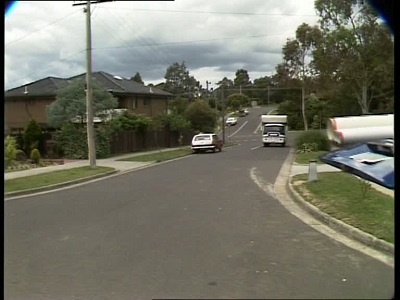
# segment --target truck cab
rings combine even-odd
[[[287,115],[261,115],[262,131],[262,141],[265,148],[271,144],[278,144],[282,146],[286,145],[287,121]]]

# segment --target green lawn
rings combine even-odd
[[[30,176],[22,177],[13,179],[5,180],[5,193],[19,191],[37,188],[55,184],[57,184],[75,180],[87,177],[105,173],[110,172],[115,169],[107,167],[103,167],[97,166],[94,170],[89,166],[84,166],[86,167],[81,167],[58,171],[55,171],[47,173]]]
[[[292,183],[296,181],[304,181],[304,184],[293,184],[294,189],[306,200],[327,214],[374,236],[394,244],[394,198],[377,191],[366,182],[361,180],[350,174],[338,172],[318,174],[318,181],[312,182],[307,181],[308,175],[304,174],[293,176]]]
[[[295,156],[295,162],[299,164],[309,164],[310,160],[317,160],[317,164],[322,164],[322,162],[317,158],[322,155],[328,153],[328,151],[313,151],[315,152],[300,153],[296,153]]]
[[[118,161],[129,161],[150,162],[160,162],[192,154],[192,150],[190,148],[186,147],[185,148],[168,151],[163,151],[146,154],[133,156],[128,158],[121,159]]]

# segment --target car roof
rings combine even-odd
[[[217,135],[214,133],[200,133],[194,136],[208,135]]]

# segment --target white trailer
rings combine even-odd
[[[262,131],[262,142],[265,148],[271,144],[279,144],[282,146],[286,145],[287,121],[287,115],[261,115]]]

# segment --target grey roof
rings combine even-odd
[[[132,94],[164,96],[173,96],[173,94],[154,87],[149,87],[125,78],[109,74],[105,72],[94,72],[92,75],[93,81],[95,81],[105,89],[115,94]],[[85,73],[66,79],[54,77],[48,77],[25,85],[5,91],[5,97],[36,96],[56,96],[58,90],[68,84],[71,80],[80,79],[85,79],[87,73]]]
[[[49,77],[18,87],[5,91],[5,97],[26,96],[51,96],[56,95],[58,90],[67,84],[67,82],[65,79],[54,77]]]

